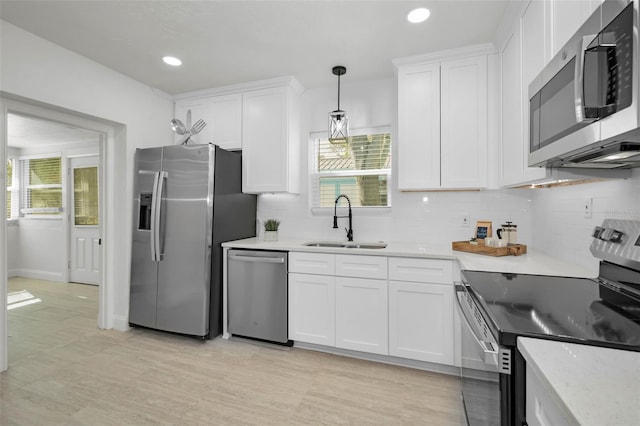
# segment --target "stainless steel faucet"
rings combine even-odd
[[[349,223],[349,227],[344,229],[347,233],[348,241],[353,241],[352,216],[351,203],[349,197],[345,194],[341,194],[336,198],[334,206],[334,211],[333,228],[336,229],[338,228],[337,219],[340,218],[348,217]],[[348,203],[348,216],[341,216],[337,216],[337,208],[338,202],[341,198],[345,198]]]

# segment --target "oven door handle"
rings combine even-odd
[[[483,362],[487,365],[495,368],[496,372],[502,372],[499,366],[500,364],[498,360],[499,356],[499,350],[494,349],[494,342],[487,342],[479,338],[472,321],[467,315],[460,299],[459,295],[466,297],[466,290],[459,290],[460,285],[456,285],[456,301],[461,318],[468,328],[476,343],[483,351]]]

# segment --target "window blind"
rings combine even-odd
[[[338,194],[346,194],[351,200],[352,206],[359,207],[386,207],[390,205],[389,190],[389,181],[391,174],[391,133],[380,133],[354,136],[343,139],[330,141],[326,138],[320,138],[315,141],[314,172],[312,183],[312,207],[333,207]]]
[[[48,158],[25,159],[20,161],[21,180],[20,212],[24,215],[40,214],[55,215],[61,214],[62,209],[62,188],[61,157],[50,157]]]

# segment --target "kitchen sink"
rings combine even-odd
[[[377,243],[344,242],[331,242],[315,241],[311,241],[313,242],[303,243],[304,246],[316,247],[339,248],[348,248],[371,249],[382,249],[387,247],[387,244],[381,242]]]

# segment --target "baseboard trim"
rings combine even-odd
[[[131,329],[130,325],[129,327],[128,317],[117,315],[113,315],[112,320],[113,318],[113,329],[120,331],[127,331]]]
[[[62,274],[48,271],[41,270],[25,269],[15,269],[11,271],[15,274],[11,276],[16,277],[22,277],[32,279],[36,279],[61,282],[66,282]]]
[[[460,371],[459,367],[441,364],[414,360],[391,356],[373,354],[362,352],[332,347],[301,342],[294,342],[294,347],[302,349],[311,350],[360,359],[370,361],[384,363],[399,366],[417,369],[456,376],[460,376]]]

